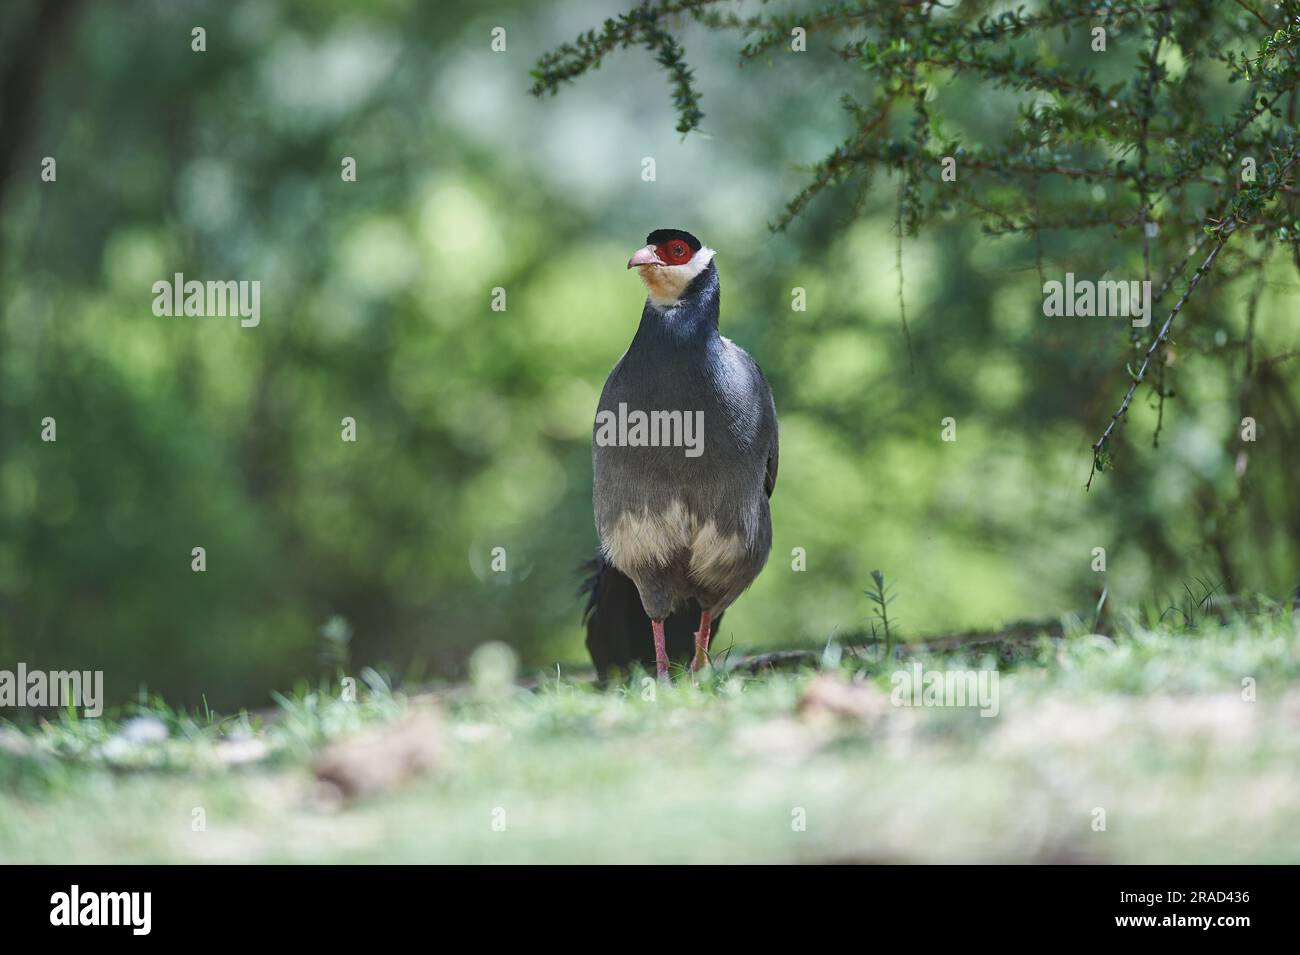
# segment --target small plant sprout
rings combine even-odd
[[[888,605],[893,602],[895,595],[889,592],[890,588],[886,586],[883,573],[879,570],[873,570],[870,575],[873,582],[873,587],[863,592],[875,605],[874,614],[880,622],[884,637],[884,659],[892,659],[894,646],[894,633],[888,613]],[[875,634],[875,622],[871,623],[873,634]]]

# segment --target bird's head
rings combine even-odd
[[[661,309],[678,304],[693,281],[711,265],[715,251],[705,246],[691,233],[675,229],[659,229],[648,234],[645,245],[636,251],[628,262],[628,269],[635,268],[648,289],[650,301]]]

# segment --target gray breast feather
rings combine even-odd
[[[695,597],[708,607],[724,606],[752,582],[766,560],[772,539],[767,487],[771,482],[777,442],[775,412],[770,390],[755,362],[741,348],[719,337],[701,360],[673,361],[629,351],[609,375],[598,409],[616,411],[621,404],[644,411],[703,412],[704,435],[703,454],[693,458],[677,447],[602,446],[593,429],[594,511],[602,550],[611,563],[635,581],[650,613],[651,604]]]

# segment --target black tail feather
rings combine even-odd
[[[582,618],[587,633],[586,644],[601,682],[611,678],[615,671],[628,672],[635,662],[652,674],[655,669],[655,656],[651,625],[633,581],[598,554],[596,558],[583,565],[582,571],[586,576],[579,590],[587,599]],[[693,600],[671,614],[665,621],[666,646],[670,660],[677,663],[688,663],[694,651],[694,633],[698,627],[701,607]],[[712,633],[716,636],[721,622],[721,614],[712,621]]]

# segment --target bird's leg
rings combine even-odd
[[[666,640],[664,630],[664,623],[663,619],[651,620],[655,648],[657,677],[662,680],[669,679],[669,661],[666,646]]]
[[[691,671],[697,671],[703,667],[707,661],[707,656],[711,632],[711,613],[707,610],[702,610],[699,628],[695,635],[695,654],[690,666]]]

